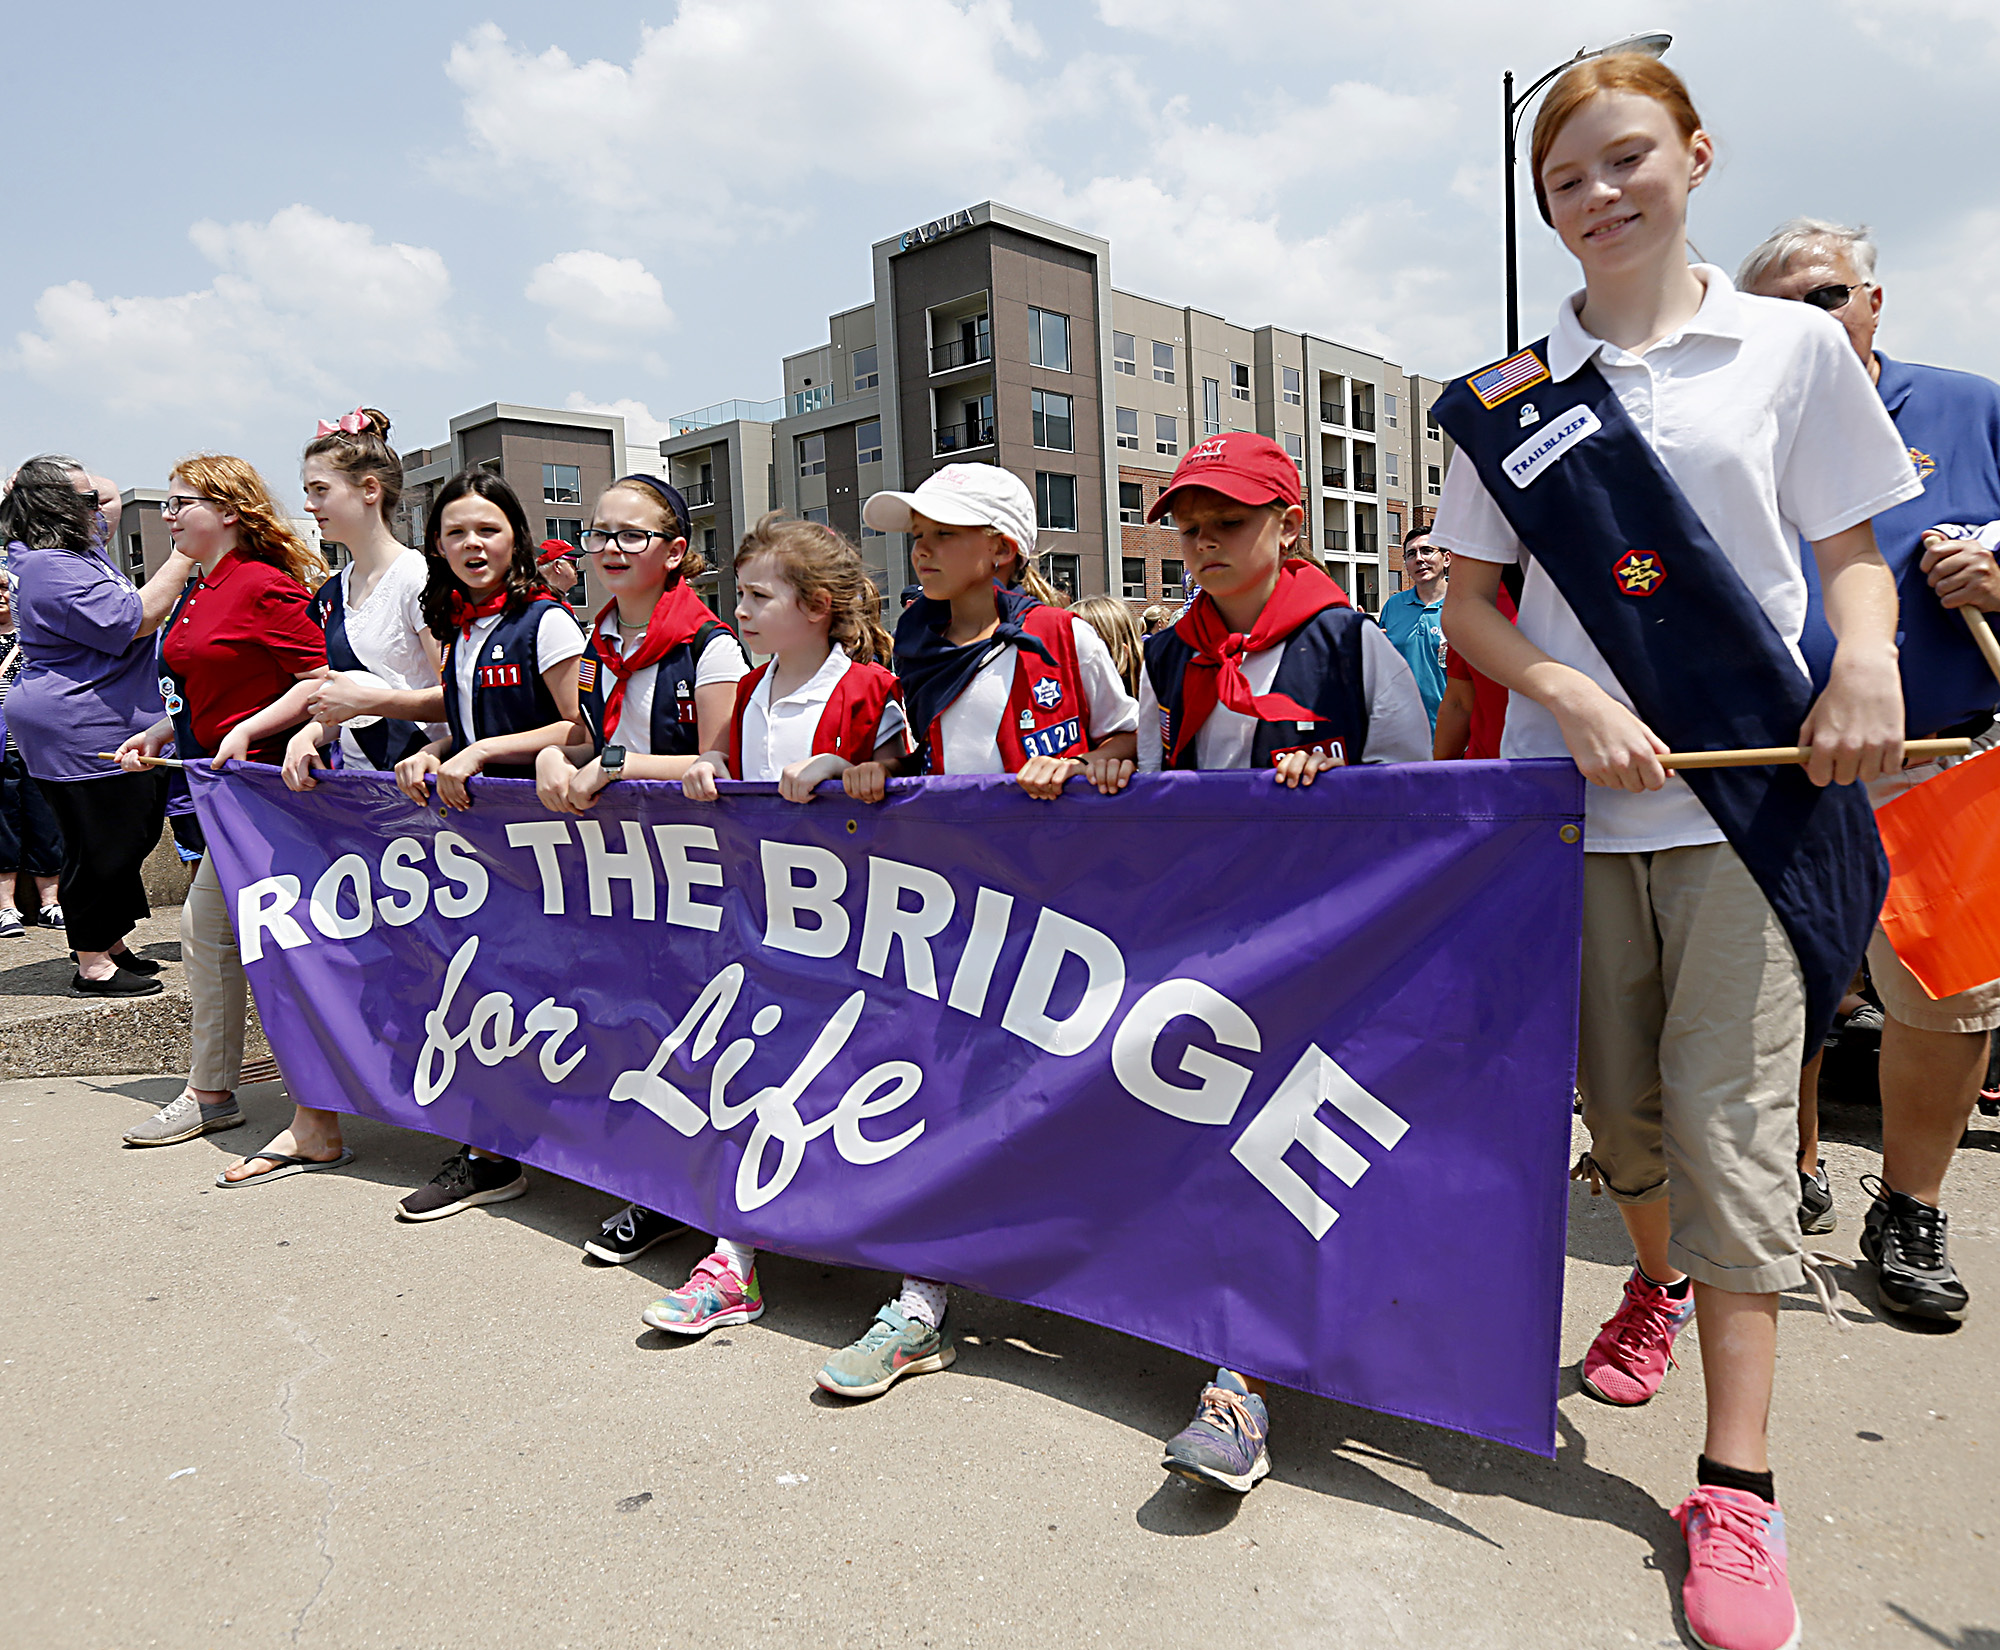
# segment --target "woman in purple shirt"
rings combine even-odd
[[[156,720],[161,706],[152,637],[194,567],[174,553],[143,589],[136,589],[111,565],[99,546],[113,532],[117,495],[69,461],[41,457],[20,466],[0,504],[0,529],[13,581],[16,624],[27,661],[7,697],[7,729],[61,826],[65,847],[59,894],[78,967],[71,988],[80,995],[133,996],[159,992],[158,964],[137,959],[125,946],[125,936],[150,913],[141,875],[142,864],[160,837],[166,799],[165,769],[128,775],[101,757]]]

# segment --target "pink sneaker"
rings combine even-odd
[[[765,1310],[754,1264],[748,1281],[740,1279],[722,1254],[714,1252],[697,1265],[687,1283],[646,1308],[641,1318],[648,1326],[670,1333],[693,1336],[715,1329],[752,1322]]]
[[[1669,1366],[1674,1364],[1672,1345],[1695,1311],[1691,1289],[1685,1299],[1674,1299],[1666,1289],[1652,1283],[1635,1267],[1626,1283],[1620,1307],[1603,1326],[1582,1361],[1581,1382],[1583,1389],[1605,1402],[1621,1406],[1643,1405],[1655,1395]]]
[[[1672,1515],[1686,1534],[1690,1566],[1683,1587],[1683,1603],[1690,1632],[1706,1650],[1791,1650],[1800,1643],[1801,1622],[1787,1578],[1787,1550],[1782,1509],[1749,1492],[1707,1485],[1697,1487]]]

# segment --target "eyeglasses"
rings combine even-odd
[[[629,529],[613,531],[591,528],[580,533],[580,546],[588,554],[604,554],[614,546],[628,554],[641,554],[654,538],[669,540],[675,536],[663,532]]]
[[[1828,312],[1835,312],[1845,307],[1856,292],[1863,291],[1869,283],[1852,284],[1827,284],[1803,293],[1800,301]]]
[[[218,509],[224,508],[223,502],[201,495],[170,495],[161,502],[161,513],[163,517],[177,517],[189,506],[197,504],[207,504]]]

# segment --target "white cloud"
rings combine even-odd
[[[650,371],[663,371],[657,357],[645,353],[645,346],[675,325],[659,280],[636,258],[617,258],[597,250],[564,252],[534,270],[523,294],[532,302],[554,311],[546,327],[550,348],[559,356],[588,360],[629,360],[643,357]]]
[[[218,270],[210,286],[174,296],[100,296],[78,280],[44,289],[35,306],[36,330],[18,333],[12,365],[63,396],[94,399],[116,414],[196,414],[202,423],[235,434],[272,413],[332,408],[381,393],[369,375],[389,369],[452,367],[460,356],[446,307],[452,290],[443,258],[433,249],[376,241],[372,230],[293,204],[263,223],[196,223],[189,238]]]
[[[1020,150],[1032,126],[1033,96],[1000,65],[1002,56],[1035,57],[1042,49],[1033,31],[1014,17],[1010,0],[818,0],[808,7],[783,0],[684,0],[671,24],[646,30],[630,64],[574,60],[557,46],[533,54],[490,23],[477,28],[451,50],[446,73],[462,95],[464,123],[478,161],[454,168],[462,181],[528,177],[554,182],[631,231],[634,204],[669,205],[682,215],[659,224],[664,236],[682,240],[733,240],[743,229],[795,225],[798,213],[774,202],[815,177],[873,186],[895,177],[956,184]]]
[[[594,400],[581,391],[571,391],[563,403],[567,410],[617,415],[625,419],[628,465],[650,471],[655,470],[659,442],[676,433],[668,422],[655,417],[646,403],[630,398],[606,402]]]

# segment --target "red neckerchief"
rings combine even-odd
[[[716,619],[685,579],[679,579],[657,599],[638,649],[629,655],[621,653],[618,640],[597,646],[597,654],[615,681],[606,699],[603,727],[607,740],[618,726],[628,677],[659,662],[670,652],[692,640],[703,625]],[[604,619],[616,610],[615,600],[601,610],[593,624],[593,634],[601,631]]]
[[[461,639],[468,637],[471,630],[479,620],[502,612],[508,600],[508,593],[503,587],[499,592],[479,602],[469,602],[461,591],[452,592],[451,611],[452,621],[457,628]]]
[[[1318,721],[1318,714],[1280,693],[1253,695],[1242,670],[1243,657],[1275,647],[1323,610],[1352,605],[1344,592],[1326,573],[1304,559],[1286,559],[1273,589],[1249,634],[1232,632],[1205,591],[1175,626],[1176,633],[1195,650],[1183,676],[1181,728],[1168,764],[1190,745],[1218,702],[1232,711],[1263,721]]]

